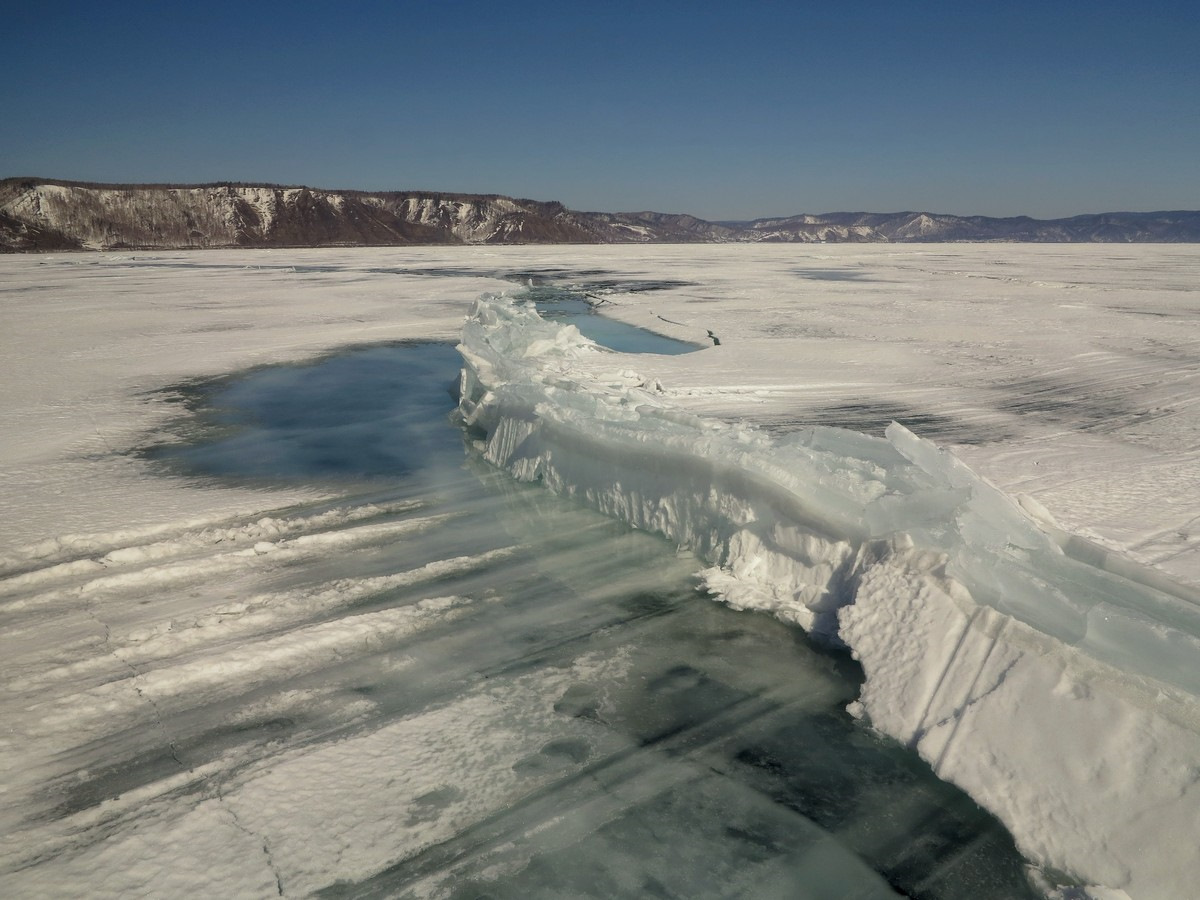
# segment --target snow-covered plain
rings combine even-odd
[[[566,822],[539,809],[548,789],[596,759],[625,760],[639,744],[594,724],[621,718],[615,687],[648,679],[637,651],[616,643],[556,659],[554,678],[509,666],[459,668],[462,647],[482,640],[476,610],[505,601],[487,589],[500,565],[579,583],[557,629],[596,625],[619,589],[672,598],[700,563],[661,551],[568,510],[514,517],[540,495],[481,472],[506,500],[485,516],[373,483],[241,484],[160,475],[129,449],[149,445],[183,412],[169,386],[262,364],[307,359],[343,346],[422,338],[457,339],[476,295],[545,280],[586,290],[607,315],[708,348],[671,358],[598,353],[504,303],[482,306],[466,330],[467,411],[494,461],[706,554],[706,584],[737,607],[759,607],[852,647],[868,675],[853,712],[908,746],[1005,822],[1044,885],[1091,883],[1136,897],[1180,897],[1200,878],[1192,844],[1200,822],[1195,602],[1200,590],[1200,255],[1193,247],[934,245],[914,247],[590,247],[238,252],[122,257],[75,255],[0,258],[4,392],[0,415],[0,549],[4,675],[0,881],[9,896],[186,892],[303,896],[336,884],[352,895],[451,895],[451,870],[480,889],[592,837],[594,858],[631,872],[630,848],[605,828],[628,817],[591,798],[588,816]],[[813,836],[757,868],[736,856],[709,895],[797,896],[797,884],[833,878],[841,897],[884,894],[863,845]],[[619,790],[658,803],[654,828],[694,816],[696,804],[741,809],[747,833],[808,834],[767,809],[733,803],[706,767],[671,774],[680,789],[666,796],[631,776]],[[758,701],[799,673],[731,664],[728,679]],[[585,559],[658,559],[617,586]],[[682,658],[649,680],[674,685],[698,677]],[[699,860],[722,859],[715,837],[692,834]],[[607,891],[644,892],[652,871]],[[579,886],[542,878],[546,897]],[[814,685],[826,704],[854,699]],[[547,529],[564,545],[544,553]]]

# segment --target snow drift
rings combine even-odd
[[[505,297],[483,297],[463,327],[460,415],[476,433],[486,458],[523,481],[536,481],[640,528],[658,532],[706,560],[705,585],[734,607],[768,611],[848,649],[863,665],[867,680],[851,712],[920,753],[940,776],[957,784],[1006,823],[1048,890],[1065,877],[1144,897],[1178,897],[1200,878],[1200,862],[1190,845],[1200,818],[1200,604],[1190,591],[1060,531],[1036,502],[1007,497],[952,456],[894,423],[882,439],[822,426],[780,439],[745,426],[700,418],[669,404],[658,382],[621,367],[621,358]]]

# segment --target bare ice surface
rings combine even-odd
[[[923,246],[442,248],[0,257],[0,790],[0,891],[6,896],[550,896],[1016,896],[1179,897],[1197,880],[1195,596],[1200,584],[1199,259],[1191,246]],[[704,350],[665,357],[594,352],[569,333],[493,330],[469,400],[480,407],[472,438],[532,486],[484,463],[449,424],[439,445],[389,397],[433,373],[386,362],[393,350],[459,340],[475,297],[532,288],[587,298],[587,315],[631,324]],[[727,606],[697,593],[695,556],[546,492],[545,485],[686,544],[712,561],[702,580]],[[854,653],[816,650],[794,626],[728,606],[768,611]],[[221,439],[182,463],[178,439]],[[318,370],[338,372],[339,393],[304,380]]]

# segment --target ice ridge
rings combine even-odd
[[[820,426],[780,438],[744,425],[707,420],[671,405],[658,382],[619,366],[624,359],[584,339],[575,328],[542,320],[530,305],[488,295],[477,301],[463,328],[459,414],[491,464],[691,549],[710,565],[702,574],[707,587],[736,608],[765,610],[851,652],[862,663],[867,680],[851,712],[918,751],[942,777],[955,782],[1007,824],[1026,856],[1044,870],[1140,897],[1181,896],[1200,876],[1200,862],[1177,842],[1200,824],[1200,610],[1195,594],[1058,530],[1036,503],[1007,497],[950,454],[893,422],[882,438]]]

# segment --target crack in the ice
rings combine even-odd
[[[210,777],[205,779],[213,784],[215,798],[229,814],[235,826],[246,835],[259,842],[267,865],[274,878],[278,896],[284,896],[284,890],[282,876],[273,858],[268,840],[245,825],[225,796],[220,785]]]
[[[95,598],[87,598],[82,606],[84,612],[103,629],[105,647],[110,655],[131,672],[130,685],[135,694],[149,706],[157,729],[166,743],[171,756],[183,772],[191,772],[191,768],[181,759],[178,745],[166,728],[161,710],[155,700],[143,690],[138,681],[142,674],[130,661],[123,657],[117,648],[113,646],[111,627],[95,612]]]
[[[1005,680],[1008,674],[1024,655],[1019,653],[999,674],[992,685],[986,690],[976,695],[975,690],[1002,635],[1005,631],[1009,620],[1004,619],[996,630],[975,674],[961,704],[944,722],[953,717],[954,721],[951,731],[944,744],[933,769],[940,777],[942,768],[964,719],[964,714],[966,710],[997,690]]]
[[[246,826],[226,798],[221,783],[211,774],[201,772],[201,779],[211,787],[214,797],[229,814],[235,826],[244,833],[260,843],[268,867],[274,877],[278,895],[282,897],[284,893],[281,874],[274,861],[267,839],[263,836],[256,833]],[[110,653],[130,670],[132,674],[131,685],[138,696],[148,704],[153,713],[156,726],[166,742],[172,758],[183,772],[194,772],[193,768],[187,765],[181,758],[178,744],[166,727],[161,710],[156,701],[137,684],[137,679],[141,677],[139,670],[130,662],[122,657],[115,648],[110,648]],[[105,628],[107,642],[110,635],[109,627],[89,610],[89,614]]]
[[[189,772],[193,770],[181,759],[177,742],[172,738],[165,726],[160,709],[154,699],[147,694],[137,683],[137,678],[141,676],[134,667],[124,660],[121,660],[128,666],[133,673],[132,686],[138,697],[146,702],[152,710],[156,726],[165,740],[171,756],[183,772]],[[118,654],[112,654],[120,659]]]
[[[915,749],[931,729],[923,725],[933,709],[934,703],[940,694],[952,667],[974,623],[980,614],[982,607],[977,606],[966,620],[953,648],[946,659],[936,683],[926,699],[923,709],[917,721],[917,727],[907,743],[908,749]],[[952,717],[947,717],[932,726],[937,728]]]
[[[998,675],[994,683],[980,694],[969,697],[952,713],[934,723],[933,728],[938,728],[948,723],[953,719],[960,719],[964,711],[973,706],[1000,688],[1009,673],[1020,660],[1023,654],[1018,654],[1018,656],[1008,663]]]

